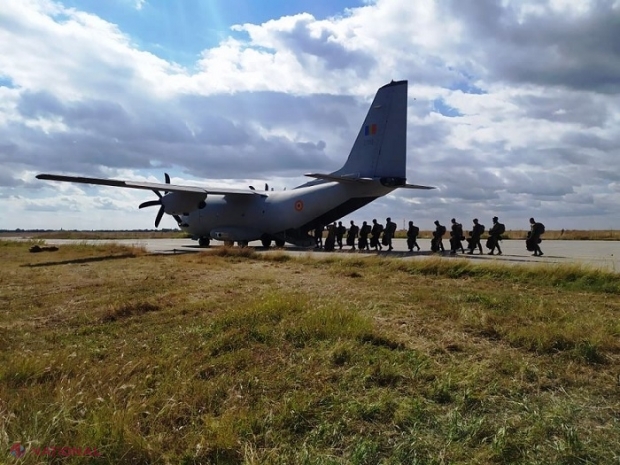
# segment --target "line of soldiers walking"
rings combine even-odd
[[[351,250],[356,250],[356,240],[359,251],[370,251],[372,247],[375,251],[382,251],[384,246],[390,251],[393,250],[392,241],[396,231],[397,226],[388,216],[385,226],[379,223],[373,218],[371,227],[365,220],[360,228],[351,220],[349,229],[342,225],[342,221],[327,226],[327,236],[323,245],[323,227],[320,226],[315,229],[314,235],[316,243],[315,248],[323,248],[327,251],[333,251],[337,245],[341,250],[343,247],[343,240],[346,233],[346,245],[352,247]]]
[[[348,230],[341,222],[331,224],[327,228],[328,234],[323,245],[323,227],[319,226],[315,229],[314,234],[316,244],[315,248],[322,248],[327,251],[333,251],[337,245],[341,251],[346,234],[346,245],[351,247],[351,250],[356,250],[356,240],[359,251],[382,251],[385,246],[389,252],[393,250],[392,241],[396,231],[396,225],[388,216],[385,226],[372,219],[372,227],[365,220],[360,228],[351,220]],[[463,253],[472,254],[477,250],[483,255],[481,240],[486,228],[477,218],[473,218],[473,225],[466,239],[462,224],[452,217],[450,233],[450,254],[455,255],[459,250]],[[489,250],[488,255],[502,255],[500,242],[506,229],[504,224],[500,223],[496,215],[492,220],[493,224],[488,233],[488,238],[485,245]],[[527,235],[526,244],[527,251],[533,251],[535,256],[543,256],[540,248],[541,236],[545,231],[544,225],[530,218],[530,230]],[[446,227],[435,220],[435,229],[432,233],[431,246],[431,252],[444,252],[443,238],[447,231]],[[420,252],[420,247],[417,241],[420,229],[410,220],[407,232],[407,245],[410,253],[415,249]],[[467,253],[463,245],[464,240],[467,245]]]

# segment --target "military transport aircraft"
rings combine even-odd
[[[172,215],[182,230],[188,233],[203,246],[208,246],[212,238],[230,244],[236,242],[242,246],[253,240],[261,240],[264,247],[269,247],[273,240],[280,247],[286,242],[305,247],[313,245],[315,240],[308,234],[318,226],[325,226],[337,220],[398,188],[431,189],[434,187],[406,184],[407,80],[385,84],[377,92],[346,162],[339,170],[328,174],[317,173],[305,174],[313,180],[288,191],[260,191],[250,187],[246,189],[227,189],[187,186],[171,184],[169,175],[165,173],[165,183],[154,183],[46,174],[37,175],[37,179],[91,184],[136,189],[152,190],[158,198],[141,204],[139,208],[160,206],[154,223],[157,228],[164,213]]]

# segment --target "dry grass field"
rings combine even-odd
[[[257,255],[252,249],[218,249],[187,255],[149,255],[133,247],[75,245],[52,253],[28,254],[28,244],[0,240],[0,452],[0,461],[16,463],[8,449],[19,441],[28,451],[18,463],[81,463],[362,464],[607,464],[620,463],[620,275],[572,266],[509,267],[437,259],[406,261],[372,258],[296,259],[278,252]],[[40,458],[31,450],[48,446],[97,447],[101,458]]]

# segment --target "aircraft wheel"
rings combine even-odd
[[[248,246],[248,241],[237,241],[238,245],[240,248],[244,248]]]
[[[284,247],[285,243],[285,241],[284,240],[276,239],[275,241],[275,245],[278,247]]]
[[[261,239],[262,246],[265,248],[269,248],[271,245],[272,240],[270,239]]]
[[[224,241],[224,246],[229,247],[235,246],[234,245],[234,241]]]
[[[200,237],[198,241],[199,246],[202,247],[208,247],[210,244],[210,239],[207,237]]]

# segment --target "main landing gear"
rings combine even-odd
[[[201,237],[198,239],[198,243],[200,247],[208,247],[210,244],[210,238],[206,237]]]
[[[263,247],[267,249],[270,248],[273,239],[271,238],[267,238],[263,237],[262,239],[261,237],[261,243]],[[280,239],[275,239],[275,246],[278,247],[284,247],[285,243],[285,241]]]

